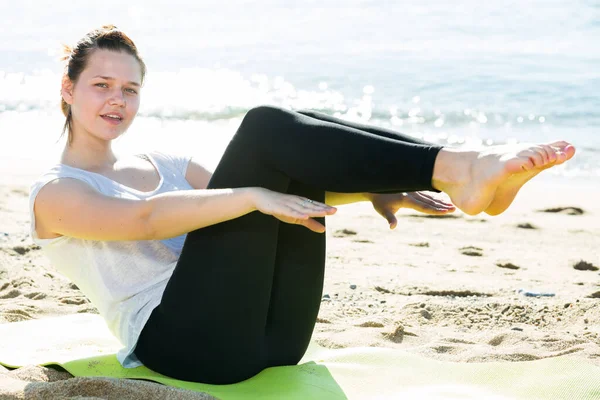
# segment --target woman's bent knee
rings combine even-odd
[[[259,105],[261,106],[256,106],[252,108],[246,113],[246,117],[253,118],[263,118],[272,116],[276,116],[284,114],[289,114],[290,111],[281,107],[270,105]]]
[[[273,141],[277,139],[277,135],[286,130],[285,127],[290,123],[293,116],[293,112],[279,107],[267,105],[262,105],[253,108],[248,111],[244,117],[236,133],[232,139],[232,142],[243,144],[244,147],[249,148],[257,145],[266,144],[272,145]]]
[[[250,109],[243,118],[242,122],[242,126],[256,127],[264,129],[258,129],[258,131],[265,131],[264,127],[275,126],[283,121],[288,120],[293,116],[293,112],[280,107],[268,105],[262,105]]]

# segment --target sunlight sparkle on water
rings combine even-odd
[[[394,115],[390,119],[391,123],[395,126],[402,126],[404,122],[402,119]]]
[[[410,118],[415,117],[420,113],[421,109],[422,108],[417,107],[409,110],[408,115]]]

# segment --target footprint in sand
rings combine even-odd
[[[341,229],[343,230],[338,230],[334,232],[333,236],[336,237],[344,237],[356,235],[357,233],[358,232],[347,229]]]
[[[355,326],[360,327],[372,327],[381,328],[385,326],[382,322],[368,320],[355,325]]]
[[[80,313],[86,313],[95,314],[99,314],[99,312],[96,307],[90,306],[85,306],[81,308],[80,308],[75,312]]]
[[[448,214],[441,215],[425,214],[426,215],[421,214],[409,214],[408,217],[415,218],[437,219],[457,219],[462,217],[458,215]]]
[[[431,349],[438,353],[446,353],[455,354],[459,352],[460,350],[458,347],[454,346],[439,345],[437,346],[432,346]]]
[[[30,278],[26,277],[21,277],[11,281],[11,285],[16,288],[22,288],[23,286],[36,287],[38,287],[37,286],[34,280]]]
[[[590,263],[583,260],[582,260],[573,265],[574,269],[582,271],[598,271],[600,268],[597,267]]]
[[[76,296],[74,297],[63,297],[59,298],[60,303],[64,304],[79,305],[87,303],[90,301],[86,298],[81,296]]]
[[[520,267],[510,262],[505,262],[507,263],[496,263],[496,266],[503,268],[509,269],[516,270],[520,269]]]
[[[493,295],[480,292],[475,292],[468,290],[457,291],[453,290],[434,290],[430,291],[426,291],[419,293],[423,295],[436,296],[443,296],[466,297],[475,296],[480,297],[489,297]]]
[[[490,340],[489,339],[488,344],[495,347],[503,343],[507,337],[507,335],[505,334],[501,334],[494,337]]]
[[[380,286],[375,286],[374,289],[381,293],[394,293],[394,292],[390,290]]]
[[[12,193],[20,195],[24,197],[28,197],[29,195],[29,191],[25,189],[18,188],[10,190]]]
[[[33,316],[26,311],[21,309],[7,309],[9,310],[4,310],[0,312],[0,316],[4,319],[9,322],[16,322],[33,319]]]
[[[462,339],[452,338],[444,338],[440,340],[442,340],[446,342],[460,344],[477,344],[474,342]]]
[[[478,247],[472,246],[467,246],[459,249],[463,255],[472,256],[483,256],[483,252],[482,254],[483,249]]]
[[[13,289],[8,292],[4,294],[0,295],[0,299],[6,299],[15,298],[21,295],[21,291],[20,291],[17,289]]]
[[[545,209],[539,210],[537,210],[537,212],[558,213],[563,213],[569,215],[580,215],[584,214],[584,210],[578,207],[556,207],[552,208]]]
[[[529,223],[522,223],[517,225],[518,228],[527,229],[538,229],[537,227]]]
[[[31,245],[29,246],[15,246],[11,249],[20,255],[23,255],[32,250],[39,250],[41,247],[37,245]]]
[[[40,300],[46,298],[47,296],[45,293],[41,292],[30,292],[23,295],[26,297],[33,300]]]
[[[489,221],[486,219],[470,218],[471,219],[467,219],[466,222],[476,222],[485,223]]]
[[[388,340],[389,340],[395,343],[402,343],[404,336],[417,336],[417,335],[411,332],[406,331],[403,325],[398,325],[393,331],[389,332],[382,332],[381,335]]]
[[[356,240],[352,240],[352,242],[363,243],[374,243],[373,241],[366,239],[354,239]]]

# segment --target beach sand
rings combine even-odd
[[[569,182],[564,178],[560,181],[533,181],[523,189],[509,210],[500,216],[468,216],[459,212],[443,217],[433,217],[407,210],[400,210],[397,230],[390,230],[385,220],[374,212],[369,203],[340,206],[337,215],[327,219],[327,262],[322,304],[313,337],[320,345],[332,348],[371,346],[399,348],[425,357],[456,362],[524,361],[569,354],[600,366],[600,191],[597,184]],[[74,285],[56,271],[29,237],[28,192],[30,175],[0,181],[0,324],[75,313],[97,313],[96,309]],[[74,378],[69,373],[38,366],[27,366],[16,370],[0,369],[0,398],[15,399],[32,398],[209,399],[208,395],[175,389],[151,382],[100,378]],[[517,293],[517,290],[554,293],[555,297],[528,297]],[[538,211],[558,207],[567,207],[553,212]]]

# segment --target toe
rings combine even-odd
[[[569,159],[573,157],[576,151],[575,147],[572,145],[570,144],[564,148],[564,152],[566,153],[567,157],[567,159]]]
[[[557,160],[557,156],[556,151],[552,146],[548,145],[542,145],[542,150],[546,156],[545,158],[546,164],[555,162]]]
[[[555,141],[547,144],[553,147],[563,148],[569,145],[570,145],[570,143],[565,141]]]

